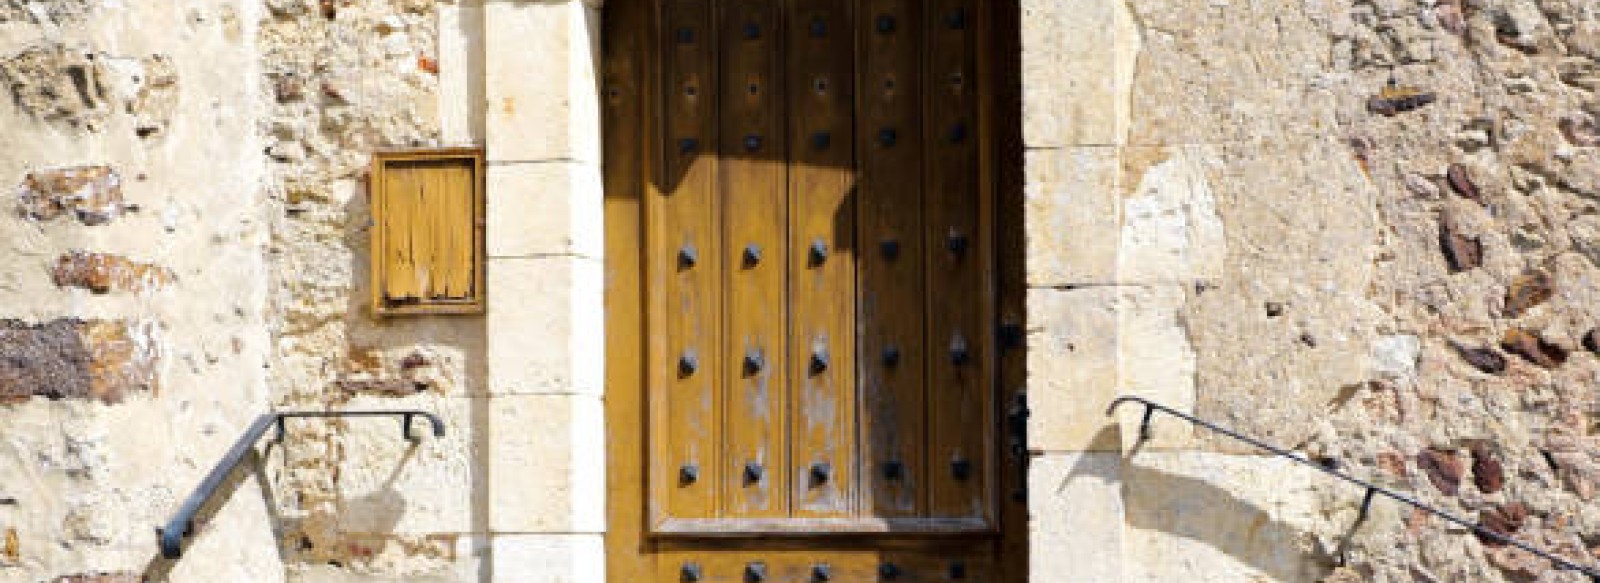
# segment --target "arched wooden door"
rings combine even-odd
[[[1015,71],[1001,55],[1014,52],[1015,3],[978,0],[611,0],[605,7],[603,88],[607,174],[609,565],[611,581],[1025,581],[1025,502],[1015,389],[1020,389],[1020,246],[1015,191]]]

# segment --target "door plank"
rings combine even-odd
[[[644,534],[650,529],[645,518],[647,424],[644,403],[646,338],[650,336],[644,323],[644,198],[660,196],[648,189],[650,139],[644,121],[654,92],[649,81],[656,53],[653,47],[654,0],[612,0],[605,6],[602,21],[602,126],[604,145],[605,324],[606,394],[605,398],[607,486],[606,570],[608,581],[651,581],[655,556]]]
[[[920,0],[866,0],[856,29],[859,43],[859,167],[858,202],[861,341],[860,378],[863,409],[860,438],[862,450],[861,479],[866,497],[864,511],[868,516],[918,516],[926,505],[922,479],[924,463],[924,293],[922,224],[923,196],[921,137],[922,74],[918,65]]]
[[[728,306],[722,373],[727,380],[724,413],[727,434],[722,483],[725,494],[724,516],[753,517],[785,516],[789,513],[787,427],[789,402],[787,373],[783,365],[788,330],[781,311],[788,303],[783,259],[787,254],[787,197],[780,47],[778,10],[781,0],[721,2],[720,35],[722,45],[720,103],[720,203],[724,209],[726,244],[722,247]]]
[[[663,304],[652,310],[652,325],[665,341],[653,346],[651,365],[664,390],[663,415],[653,419],[653,459],[662,462],[652,467],[653,486],[665,496],[665,514],[675,517],[707,518],[717,515],[717,485],[721,476],[722,443],[720,384],[720,208],[716,194],[716,157],[705,149],[716,138],[714,16],[705,0],[674,0],[666,5],[667,34],[662,35],[664,68],[663,196],[650,198],[656,210],[647,245],[652,285],[659,289]],[[699,259],[691,263],[682,259],[683,250],[693,247]]]
[[[991,517],[987,493],[993,476],[989,440],[992,434],[991,329],[986,311],[992,296],[988,288],[991,277],[987,231],[979,229],[986,211],[979,182],[979,123],[977,107],[974,10],[970,0],[932,0],[927,4],[925,49],[927,80],[924,147],[927,158],[925,200],[928,302],[928,404],[930,515],[937,517]]]
[[[856,275],[853,268],[856,241],[854,228],[852,116],[853,102],[851,15],[849,0],[788,0],[787,88],[790,162],[791,247],[790,256],[792,342],[790,371],[795,381],[790,425],[793,516],[799,518],[838,517],[853,514],[855,473],[855,313]]]

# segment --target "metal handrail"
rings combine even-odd
[[[1120,396],[1112,402],[1106,412],[1107,416],[1113,416],[1119,406],[1126,402],[1135,402],[1145,407],[1140,426],[1139,438],[1141,442],[1150,439],[1150,426],[1154,412],[1159,411],[1186,421],[1192,424],[1229,437],[1364,488],[1365,493],[1357,520],[1358,524],[1366,518],[1375,495],[1381,495],[1429,513],[1445,520],[1467,528],[1477,534],[1495,539],[1551,561],[1562,568],[1583,573],[1596,583],[1600,583],[1600,570],[1581,565],[1512,537],[1488,529],[1479,524],[1457,516],[1421,502],[1416,499],[1321,465],[1286,449],[1275,446],[1137,396]]]
[[[445,433],[444,421],[432,413],[410,410],[380,410],[376,411],[302,411],[273,413],[261,415],[250,425],[219,462],[188,497],[164,528],[157,529],[162,555],[168,559],[181,559],[183,539],[194,534],[194,521],[201,508],[214,497],[236,468],[254,448],[256,442],[271,428],[276,428],[274,443],[281,443],[285,436],[285,421],[290,418],[311,418],[397,416],[401,418],[403,439],[415,440],[410,431],[413,419],[420,416],[429,420],[435,437],[443,437]]]

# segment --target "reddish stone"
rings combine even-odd
[[[153,264],[136,262],[117,255],[72,251],[59,257],[52,274],[54,282],[59,287],[77,287],[91,290],[96,293],[106,293],[112,291],[145,291],[162,288],[171,284],[175,277],[171,270]]]
[[[1454,192],[1463,197],[1481,203],[1482,199],[1480,192],[1463,165],[1459,164],[1452,164],[1447,171],[1447,181]]]
[[[85,225],[98,225],[108,223],[133,206],[124,204],[120,175],[109,166],[78,166],[28,173],[20,190],[18,211],[21,216],[36,220],[51,220],[70,212]]]
[[[35,325],[13,320],[0,320],[0,402],[15,402],[38,396],[54,399],[95,399],[110,403],[119,402],[129,391],[156,390],[159,355],[148,327],[121,321],[63,319]]]
[[[1483,493],[1490,494],[1497,492],[1503,488],[1504,478],[1504,471],[1503,466],[1486,444],[1476,442],[1471,449],[1473,480],[1475,486]]]
[[[1505,302],[1504,313],[1507,318],[1518,318],[1528,310],[1547,301],[1553,294],[1553,282],[1549,275],[1541,271],[1532,270],[1517,277],[1508,288]]]
[[[1416,460],[1419,468],[1427,475],[1434,486],[1441,492],[1447,495],[1453,496],[1457,494],[1464,472],[1463,464],[1456,453],[1451,451],[1433,448],[1429,448],[1419,453]]]
[[[1521,530],[1526,523],[1529,514],[1527,508],[1519,502],[1510,502],[1482,512],[1480,516],[1480,525],[1483,529],[1498,535],[1509,537]],[[1480,531],[1474,533],[1486,546],[1497,547],[1506,545],[1503,541]]]
[[[50,583],[141,583],[143,579],[142,575],[130,572],[96,572],[61,576],[55,579]]]
[[[1475,368],[1483,372],[1496,375],[1504,373],[1507,364],[1505,358],[1491,347],[1470,347],[1452,342],[1452,348],[1467,362]]]
[[[1450,271],[1456,273],[1474,269],[1482,265],[1482,247],[1479,239],[1474,237],[1468,237],[1458,232],[1456,227],[1452,221],[1447,219],[1440,222],[1440,245]]]
[[[1396,452],[1380,452],[1376,458],[1378,467],[1388,473],[1400,477],[1405,477],[1410,475],[1402,456]]]
[[[1555,345],[1532,333],[1521,329],[1513,328],[1506,331],[1501,342],[1501,347],[1507,351],[1517,355],[1530,362],[1547,369],[1554,369],[1565,363],[1568,357],[1568,351],[1560,346]]]

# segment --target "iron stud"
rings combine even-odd
[[[951,473],[954,478],[958,480],[964,481],[970,477],[971,473],[971,462],[963,458],[958,458],[951,461]]]
[[[897,142],[898,134],[893,128],[884,128],[879,131],[878,136],[879,143],[884,147],[893,147]]]
[[[758,150],[761,148],[763,141],[762,137],[758,135],[750,135],[745,137],[744,142],[744,146],[747,151],[753,152]]]
[[[688,44],[694,42],[694,31],[690,28],[679,28],[676,33],[676,39],[681,44]]]
[[[826,563],[819,563],[812,566],[812,582],[826,582],[832,580],[832,573],[831,566]]]
[[[749,243],[745,248],[743,252],[743,258],[744,264],[748,267],[753,267],[759,264],[762,258],[762,251],[760,246],[754,243]]]
[[[680,483],[687,485],[697,482],[699,478],[699,469],[697,464],[685,464],[680,467],[679,477]]]
[[[695,138],[684,138],[679,140],[679,150],[681,154],[690,154],[696,152],[699,147],[699,141]]]
[[[695,246],[691,244],[687,244],[680,248],[678,256],[680,268],[692,268],[698,263],[698,252]]]
[[[747,582],[752,583],[764,582],[767,578],[767,568],[765,562],[755,562],[747,563],[745,570],[745,578]]]
[[[1025,337],[1025,333],[1023,328],[1020,324],[1012,323],[1005,323],[1000,326],[999,333],[1000,341],[1003,348],[1010,350],[1022,347]]]
[[[685,562],[680,569],[680,579],[685,582],[692,583],[702,581],[704,576],[701,566],[697,563],[691,562]]]
[[[750,349],[746,354],[744,358],[744,367],[746,375],[754,375],[760,372],[764,366],[764,359],[760,351],[756,349]]]
[[[826,132],[820,132],[813,134],[811,142],[814,148],[820,150],[826,150],[831,144],[831,135]]]
[[[967,15],[965,9],[958,8],[947,15],[945,20],[948,27],[953,30],[962,30],[966,28],[967,20]]]
[[[898,240],[894,239],[886,239],[880,242],[880,250],[883,257],[889,260],[897,259],[900,253],[900,244]]]
[[[698,368],[698,357],[691,351],[684,353],[680,358],[678,364],[679,372],[681,377],[688,377],[694,375]]]
[[[900,480],[904,477],[905,469],[904,464],[897,460],[891,460],[883,464],[883,473],[885,478],[889,480]]]
[[[948,571],[949,579],[956,580],[962,580],[966,578],[967,571],[965,563],[961,561],[954,561],[949,564]]]
[[[826,484],[829,480],[831,476],[831,465],[827,462],[816,462],[809,468],[812,485],[819,485]]]
[[[826,371],[830,364],[830,357],[825,349],[819,349],[814,351],[810,358],[810,370],[813,375],[817,375]]]
[[[809,255],[810,263],[814,266],[819,266],[826,262],[828,255],[828,251],[826,243],[821,239],[815,239],[809,247]]]
[[[891,15],[884,14],[877,17],[876,22],[876,30],[881,34],[888,34],[893,32],[896,28],[896,19]]]
[[[884,366],[891,367],[897,366],[900,361],[901,355],[901,350],[896,346],[890,345],[884,348],[882,355],[882,362]]]
[[[882,580],[897,580],[901,574],[901,570],[895,563],[886,562],[879,565],[878,571],[879,575]]]
[[[814,18],[810,24],[809,31],[811,36],[815,38],[825,37],[827,35],[828,27],[826,21],[821,18]]]
[[[747,462],[744,467],[744,477],[747,484],[759,483],[762,479],[763,475],[763,468],[761,464],[756,462]]]
[[[970,244],[969,238],[963,233],[952,228],[947,237],[947,247],[951,252],[959,257],[964,256],[968,249]]]
[[[951,341],[950,352],[950,356],[952,364],[958,366],[963,366],[969,363],[971,359],[971,355],[966,341],[961,335],[957,334]]]
[[[744,26],[743,31],[745,38],[753,40],[760,38],[761,34],[760,26],[756,23],[746,23]]]
[[[967,135],[967,129],[964,123],[957,123],[950,129],[948,138],[951,143],[959,144],[965,142]]]

